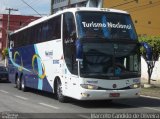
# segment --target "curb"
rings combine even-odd
[[[139,95],[142,97],[154,99],[156,99],[160,100],[160,97],[155,97],[143,95]]]

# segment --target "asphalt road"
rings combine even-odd
[[[91,114],[98,113],[106,113],[108,114],[117,113],[159,113],[160,115],[160,99],[154,99],[150,98],[142,97],[135,99],[128,99],[114,100],[113,102],[101,101],[79,101],[71,99],[68,103],[61,103],[55,99],[54,95],[49,93],[37,91],[38,90],[30,90],[26,92],[23,92],[14,87],[14,84],[2,82],[0,82],[0,112],[2,112],[2,116],[7,114],[5,113],[22,113],[26,116],[29,116],[37,118],[38,115],[38,118],[50,117],[54,117],[56,118],[60,117],[67,118],[91,118]],[[13,116],[18,116],[16,115],[10,115]]]

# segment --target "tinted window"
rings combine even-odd
[[[75,28],[76,30],[75,26],[74,17],[72,13],[65,13],[63,17],[63,36],[64,56],[66,63],[67,66],[70,72],[74,74],[77,74],[77,68],[76,55],[76,51],[75,42],[76,38],[72,36],[74,35],[71,35],[75,33]]]
[[[139,49],[137,44],[133,44],[111,43],[102,43],[104,44],[98,43],[87,43],[83,44],[83,60],[81,68],[81,74],[89,77],[94,76],[100,77],[102,76],[107,77],[114,76],[118,76],[121,78],[125,78],[138,77],[140,73],[140,58]]]
[[[32,28],[28,28],[15,34],[11,35],[11,39],[14,40],[15,47],[26,46],[24,45],[29,45],[33,44],[47,41],[56,39],[60,39],[61,37],[61,16],[56,16],[58,17],[55,17],[47,21],[43,22],[31,27]]]
[[[116,13],[97,12],[77,12],[76,15],[78,30],[78,35],[80,38],[87,37],[100,37],[110,39],[124,39],[137,40],[137,35],[134,28],[133,24],[131,20],[131,18],[128,14]]]
[[[48,30],[49,34],[48,35],[48,39],[60,39],[61,37],[61,16],[57,17],[56,19],[52,19],[48,21],[49,27],[48,25]]]
[[[76,29],[75,26],[75,24],[74,17],[72,13],[66,13],[65,15],[64,13],[64,17],[63,20],[64,18],[63,23],[63,38],[64,40],[70,38],[73,32],[74,33]]]

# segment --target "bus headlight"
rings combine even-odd
[[[94,90],[98,89],[98,86],[87,84],[80,84],[82,88]]]
[[[133,89],[140,88],[140,83],[136,83],[138,84],[134,84],[129,87]]]

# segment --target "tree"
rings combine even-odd
[[[151,76],[153,72],[153,69],[157,60],[159,59],[160,53],[160,37],[155,37],[152,36],[148,37],[139,37],[139,41],[142,42],[148,43],[150,46],[152,50],[151,57],[152,58],[148,59],[147,54],[147,52],[145,48],[143,47],[141,47],[141,54],[142,56],[145,60],[147,64],[148,70],[148,84],[151,84]]]
[[[2,59],[6,59],[4,58],[8,57],[8,49],[6,48],[2,50]]]
[[[8,65],[8,60],[7,62],[8,58],[8,54],[9,56],[8,49],[6,48],[2,50],[2,59],[5,60],[5,64],[4,64],[6,68]]]

